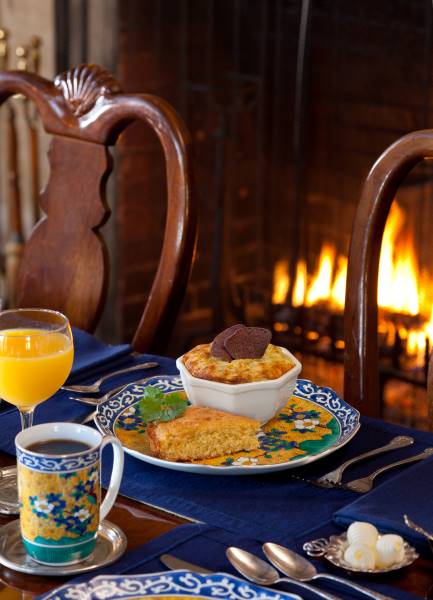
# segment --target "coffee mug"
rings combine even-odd
[[[88,557],[94,549],[100,521],[104,519],[111,509],[117,496],[122,476],[124,458],[122,445],[114,436],[104,436],[88,426],[70,423],[50,423],[31,427],[20,432],[15,439],[17,456],[21,535],[27,553],[39,563],[64,565],[76,563]],[[104,501],[100,501],[100,477],[101,451],[108,443],[113,446],[114,459],[110,483]],[[56,451],[31,450],[56,447]],[[76,451],[63,451],[62,448],[74,448]]]

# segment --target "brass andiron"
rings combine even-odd
[[[26,97],[22,96],[22,100],[24,109],[24,115],[29,135],[30,149],[31,196],[32,215],[32,221],[34,225],[38,221],[40,216],[39,201],[40,183],[39,178],[39,145],[37,123],[37,113],[35,108]],[[18,70],[28,70],[38,74],[40,63],[40,50],[41,41],[38,36],[32,36],[29,46],[21,46],[16,49],[16,54],[18,59],[17,64]]]
[[[21,113],[24,117],[25,129],[28,133],[31,186],[31,201],[26,205],[30,206],[32,224],[37,223],[40,215],[38,198],[39,192],[39,157],[38,142],[37,113],[26,97],[20,94],[15,94],[6,105],[5,128],[7,164],[7,183],[6,187],[8,214],[8,225],[4,253],[4,275],[6,283],[6,299],[7,307],[11,308],[16,305],[16,285],[24,244],[24,238],[22,216],[23,208],[19,178],[20,170],[18,149],[19,141],[17,119]],[[38,72],[40,65],[40,51],[41,41],[39,37],[33,36],[28,45],[18,46],[15,51],[17,70]],[[4,29],[0,29],[0,70],[8,70],[9,56],[8,32]],[[22,105],[22,113],[18,108]]]
[[[8,229],[5,246],[5,270],[7,301],[8,307],[15,307],[15,298],[16,280],[23,249],[23,237],[19,180],[18,140],[16,122],[16,107],[12,98],[7,104],[7,109],[5,126],[6,132],[7,174]],[[8,35],[5,30],[1,30],[0,35],[2,42],[2,67],[7,69],[8,57]]]

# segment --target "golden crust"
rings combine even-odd
[[[295,363],[277,346],[269,344],[264,355],[258,359],[238,359],[228,362],[213,357],[210,352],[211,344],[203,344],[195,347],[183,356],[183,362],[188,371],[195,377],[208,380],[231,384],[247,383],[278,378],[293,368]]]
[[[257,434],[260,428],[260,422],[246,417],[233,415],[225,412],[205,407],[189,406],[180,417],[171,421],[150,423],[146,428],[146,432],[151,454],[166,460],[177,461],[189,461],[215,457],[235,452],[257,449],[259,445]]]

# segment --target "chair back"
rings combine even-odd
[[[44,307],[59,310],[68,316],[72,324],[88,331],[94,331],[102,312],[108,287],[109,265],[107,249],[99,230],[109,217],[109,211],[105,198],[105,185],[111,170],[111,159],[108,147],[115,144],[120,133],[133,121],[144,121],[155,131],[164,150],[167,184],[167,213],[163,244],[158,268],[133,341],[134,348],[139,351],[162,351],[169,337],[182,302],[191,269],[196,236],[196,208],[192,181],[190,140],[182,120],[171,106],[161,98],[145,94],[122,94],[118,83],[107,71],[95,65],[84,64],[56,77],[53,82],[28,72],[14,71],[0,73],[0,104],[13,94],[21,93],[35,103],[44,128],[52,137],[49,153],[50,178],[40,197],[41,207],[46,215],[38,222],[25,246],[17,282],[17,305],[23,307]]]
[[[350,403],[356,406],[366,415],[379,417],[381,413],[379,381],[378,322],[377,288],[380,252],[385,223],[392,203],[400,185],[416,164],[426,158],[433,158],[433,130],[421,130],[409,134],[398,140],[385,151],[374,164],[365,182],[353,225],[348,264],[344,326],[345,350],[344,375],[344,398]]]

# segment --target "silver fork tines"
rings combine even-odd
[[[141,370],[151,369],[159,366],[158,362],[145,362],[107,373],[92,384],[84,384],[68,385],[62,386],[63,390],[79,393],[97,393],[100,391],[100,387],[104,381],[115,376]]]
[[[366,477],[350,481],[343,486],[349,489],[361,493],[366,493],[372,489],[374,479],[379,475],[384,472],[395,467],[417,461],[427,458],[433,454],[433,448],[427,448],[421,453],[413,456],[390,464],[378,469]]]
[[[388,444],[377,448],[359,455],[345,462],[335,469],[314,481],[314,483],[323,487],[340,487],[343,472],[351,465],[366,459],[392,450],[409,446],[414,442],[414,438],[407,436],[397,436],[391,440]]]

